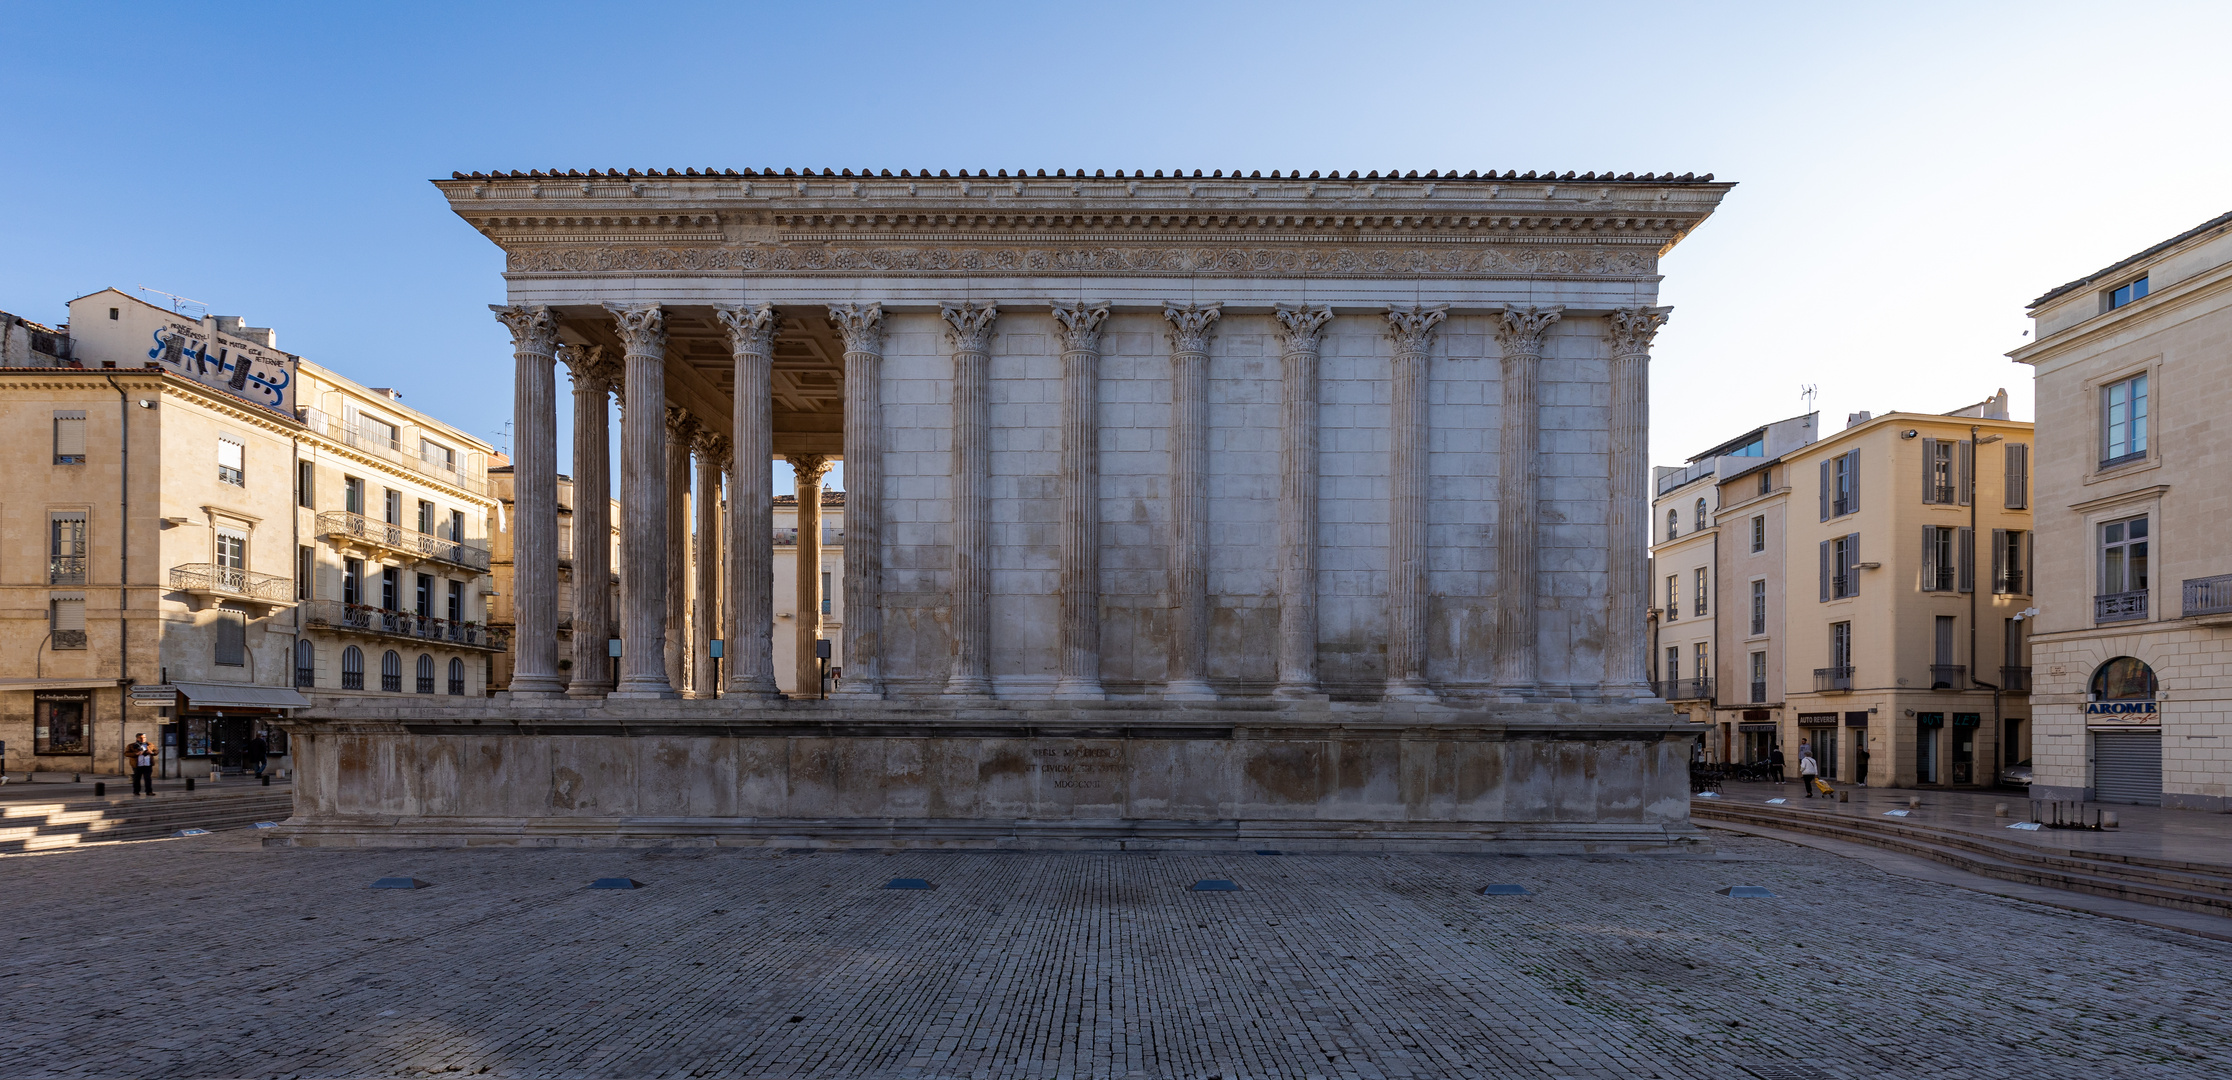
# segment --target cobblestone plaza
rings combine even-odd
[[[2232,1074],[2232,945],[1899,877],[1826,852],[1716,833],[1717,854],[1625,858],[1428,855],[797,853],[716,849],[266,850],[247,832],[0,858],[19,932],[0,960],[0,1071],[12,1076],[1057,1077],[1764,1077],[2200,1077]],[[621,875],[644,883],[634,891],[586,889],[590,880]],[[368,888],[391,874],[429,882],[418,891]],[[1777,899],[1737,900],[1716,890],[1765,885]],[[929,879],[930,892],[883,889],[899,876]],[[1480,896],[1490,883],[1523,884],[1530,896]],[[1238,892],[1192,892],[1198,879],[1230,879]]]

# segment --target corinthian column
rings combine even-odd
[[[667,452],[663,481],[666,486],[667,521],[664,538],[667,554],[665,656],[669,684],[677,690],[690,690],[690,645],[686,622],[689,610],[691,541],[689,508],[691,447],[700,428],[684,409],[671,405],[666,408]]]
[[[1414,307],[1391,307],[1387,313],[1389,335],[1392,340],[1390,542],[1388,587],[1390,620],[1385,696],[1391,700],[1430,701],[1436,699],[1426,677],[1428,650],[1428,573],[1426,536],[1428,528],[1429,380],[1430,345],[1434,329],[1446,318],[1446,306]]]
[[[820,695],[821,675],[815,645],[822,631],[822,522],[821,517],[822,481],[832,463],[823,455],[786,455],[793,467],[797,502],[796,581],[796,690],[801,697],[814,698]]]
[[[622,676],[614,698],[671,698],[677,696],[667,674],[665,636],[668,565],[667,456],[664,355],[666,340],[663,308],[655,304],[634,307],[610,305],[625,347],[625,365],[622,460],[624,481],[622,511]]]
[[[880,401],[880,376],[884,327],[880,304],[831,306],[830,316],[845,340],[844,460],[847,473],[844,542],[844,627],[841,696],[856,698],[882,698],[880,673],[882,554],[881,550],[883,429]]]
[[[1606,693],[1615,697],[1650,698],[1647,670],[1645,613],[1650,588],[1647,565],[1649,484],[1647,451],[1649,350],[1657,332],[1670,315],[1670,307],[1615,308],[1608,320],[1611,359],[1610,380],[1607,540],[1609,606],[1606,639]]]
[[[563,355],[572,375],[574,402],[574,507],[572,679],[568,692],[571,697],[599,698],[611,690],[607,642],[611,635],[610,574],[609,395],[613,385],[614,364],[601,346],[569,347]]]
[[[1317,628],[1316,611],[1318,522],[1318,365],[1322,330],[1334,316],[1329,305],[1289,307],[1282,305],[1273,312],[1281,325],[1282,357],[1282,418],[1279,565],[1280,602],[1276,697],[1288,699],[1322,698],[1317,675]]]
[[[1101,327],[1110,311],[1106,303],[1089,306],[1056,304],[1051,308],[1063,338],[1063,379],[1060,408],[1062,432],[1059,584],[1061,591],[1059,644],[1060,672],[1054,696],[1059,699],[1104,699],[1100,681],[1098,605],[1098,448],[1097,383]]]
[[[1171,553],[1171,586],[1175,610],[1173,664],[1163,697],[1178,700],[1212,700],[1217,696],[1207,680],[1209,616],[1208,611],[1208,392],[1209,338],[1222,306],[1166,305],[1164,315],[1171,324],[1169,335],[1173,356],[1172,456],[1173,542]]]
[[[722,549],[719,504],[720,483],[729,455],[729,442],[726,437],[701,429],[694,445],[697,458],[695,544],[696,553],[692,643],[693,671],[692,686],[696,697],[718,697],[717,664],[711,654],[711,642],[720,632],[720,565]]]
[[[512,525],[514,553],[514,670],[508,690],[517,697],[553,697],[564,690],[556,671],[557,650],[556,441],[554,363],[557,346],[557,318],[546,306],[490,306],[513,336],[515,351],[515,513]]]
[[[997,312],[996,304],[962,304],[941,307],[954,355],[952,464],[955,513],[953,552],[955,573],[953,589],[956,654],[945,692],[954,697],[986,697],[993,692],[989,674],[990,631],[988,378],[989,344]]]
[[[1536,601],[1538,572],[1536,483],[1538,434],[1537,371],[1547,330],[1562,317],[1562,307],[1505,307],[1493,327],[1502,352],[1497,541],[1498,559],[1496,680],[1501,691],[1510,696],[1526,697],[1535,691],[1538,670]]]
[[[716,308],[716,315],[729,336],[734,364],[733,417],[734,442],[729,497],[730,517],[728,559],[728,695],[763,699],[777,695],[772,656],[772,461],[771,364],[772,339],[780,321],[770,303],[748,312],[737,308]]]

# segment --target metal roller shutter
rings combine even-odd
[[[2162,759],[2160,733],[2152,731],[2102,731],[2094,733],[2095,800],[2101,802],[2160,806],[2162,793]]]

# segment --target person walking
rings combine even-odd
[[[267,767],[269,752],[269,744],[266,736],[259,732],[251,740],[247,748],[248,762],[253,765],[255,777],[262,778]]]
[[[1819,776],[1819,765],[1808,749],[1802,748],[1799,770],[1806,799],[1815,796],[1815,784]]]
[[[1787,784],[1786,759],[1781,749],[1777,746],[1771,749],[1769,757],[1769,763],[1777,784]]]
[[[155,795],[153,788],[153,770],[156,752],[143,733],[135,735],[134,742],[127,747],[126,756],[132,768],[133,795]]]

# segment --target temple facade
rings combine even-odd
[[[1707,176],[991,173],[673,171],[460,174],[436,183],[461,218],[505,250],[515,373],[515,650],[509,687],[492,703],[340,703],[305,715],[307,777],[286,842],[419,842],[556,837],[627,842],[1137,844],[1216,842],[1659,845],[1686,827],[1688,728],[1654,696],[1646,672],[1647,386],[1661,256],[1709,214],[1730,187]],[[840,679],[826,701],[778,693],[775,632],[799,634],[784,659],[811,657],[804,621],[776,619],[771,462],[790,462],[802,493],[843,462]],[[571,580],[619,579],[618,595],[559,596],[556,447],[571,439],[576,531],[618,500],[619,566],[575,545]],[[559,679],[559,611],[571,611],[571,680]],[[556,425],[560,371],[571,377],[573,431]]]

